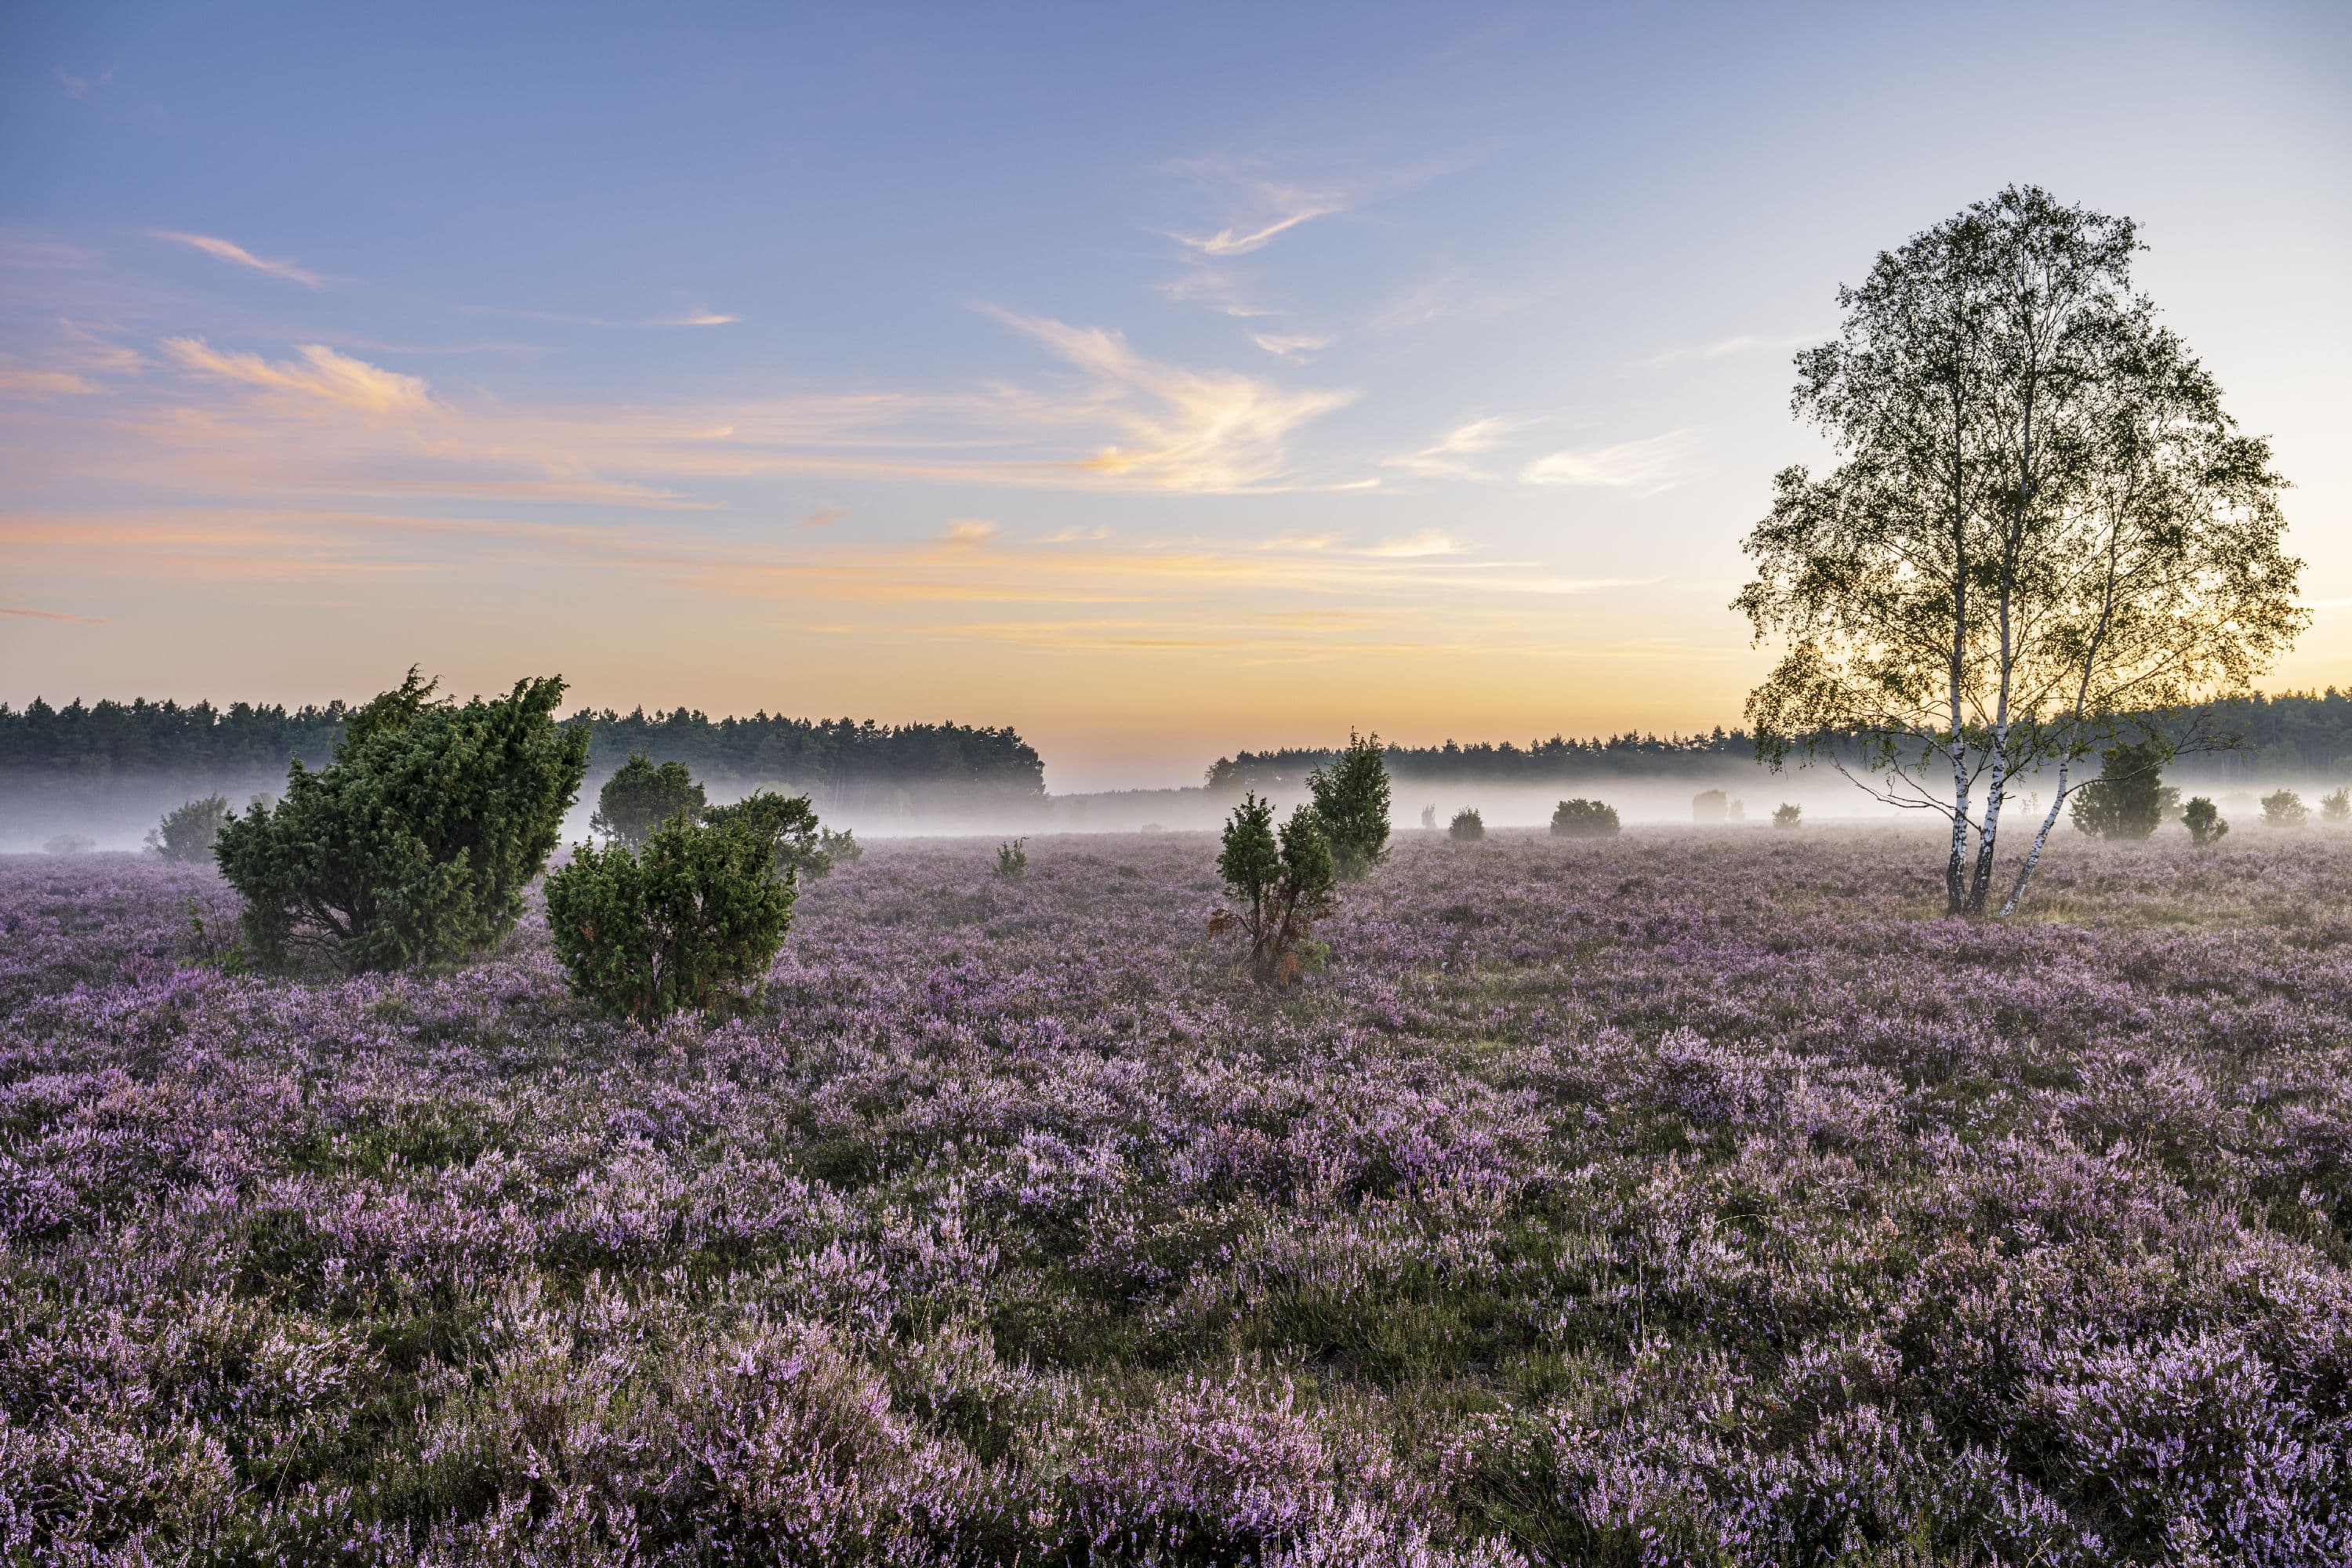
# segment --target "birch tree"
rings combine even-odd
[[[2056,767],[2056,789],[1998,910],[2015,911],[2084,757],[2136,721],[2168,747],[2177,741],[2154,718],[2262,674],[2303,626],[2267,442],[2237,430],[2212,379],[2129,280],[2137,242],[2134,225],[2015,186],[1878,258],[1863,285],[1839,290],[1844,319],[1837,337],[1800,355],[1793,410],[1831,437],[1838,461],[1824,476],[1793,466],[1777,476],[1773,509],[1745,543],[1757,573],[1737,601],[1760,640],[1783,644],[1781,659],[1747,704],[1765,759],[1826,755],[1885,802],[1939,813],[1950,825],[1945,875],[1948,913],[1981,913],[1992,907],[2002,810],[2020,774]]]

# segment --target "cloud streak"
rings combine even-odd
[[[1697,431],[1681,428],[1642,439],[1611,445],[1559,451],[1535,460],[1521,470],[1521,481],[1534,485],[1577,486],[1634,489],[1647,496],[1673,487],[1691,466]]]
[[[1254,226],[1230,226],[1206,237],[1171,232],[1169,236],[1202,258],[1223,259],[1245,255],[1259,250],[1282,235],[1311,220],[1345,210],[1346,203],[1335,195],[1271,192],[1285,209],[1271,218],[1256,222]]]
[[[45,620],[79,625],[100,625],[108,623],[101,620],[59,611],[6,605],[0,605],[0,616]]]
[[[1251,341],[1257,347],[1276,357],[1290,360],[1303,360],[1308,355],[1328,347],[1332,339],[1307,334],[1252,334]]]
[[[1536,423],[1527,418],[1480,417],[1459,424],[1429,447],[1381,459],[1381,466],[1423,477],[1491,479],[1496,477],[1468,460],[1499,447],[1508,437]]]
[[[1126,441],[1102,447],[1078,465],[1087,471],[1174,489],[1227,491],[1254,488],[1279,479],[1287,471],[1286,440],[1303,426],[1351,400],[1350,392],[1286,392],[1254,377],[1232,372],[1193,372],[1152,361],[1133,351],[1121,333],[991,308],[991,316],[1031,338],[1093,379],[1095,403],[1125,429]]]
[[[168,338],[160,345],[175,363],[194,374],[265,391],[321,400],[337,406],[372,416],[419,415],[436,411],[426,383],[418,378],[383,369],[319,344],[299,345],[298,361],[270,361],[252,353],[215,351],[202,338]]]
[[[323,276],[288,260],[261,258],[226,238],[176,231],[156,231],[155,237],[189,247],[221,261],[256,270],[316,289],[325,289],[328,280]]]

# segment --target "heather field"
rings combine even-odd
[[[1943,922],[1932,844],[1889,833],[1634,833],[1596,845],[1505,834],[1465,847],[1415,834],[1322,930],[1331,963],[1282,994],[1248,985],[1203,922],[1219,894],[1208,836],[1034,839],[1027,880],[991,877],[992,844],[887,842],[810,890],[758,1006],[738,1020],[643,1029],[597,1020],[570,998],[534,916],[495,962],[451,973],[304,983],[233,973],[234,898],[214,877],[126,857],[0,858],[0,1555],[20,1562],[1066,1563],[2345,1563],[2352,1551],[2352,836],[2245,830],[2216,849],[2061,842],[2020,922]]]

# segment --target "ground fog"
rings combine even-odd
[[[1899,833],[1629,833],[1602,843],[1413,834],[1324,929],[1330,963],[1284,995],[1251,988],[1205,928],[1214,844],[1201,835],[1032,839],[1026,880],[992,877],[992,843],[887,842],[806,891],[784,952],[745,1016],[642,1031],[593,1019],[568,997],[534,916],[496,960],[453,973],[299,984],[226,972],[235,901],[213,877],[122,856],[0,858],[0,1556],[14,1561],[1468,1564],[2352,1562],[2352,837],[2246,828],[2213,850],[2063,841],[2021,922],[1945,923],[1932,845]]]

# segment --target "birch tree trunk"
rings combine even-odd
[[[2056,794],[2016,875],[2011,889],[1998,913],[1999,918],[2006,918],[2014,913],[2042,854],[2068,793],[2069,760],[2061,754]]]

